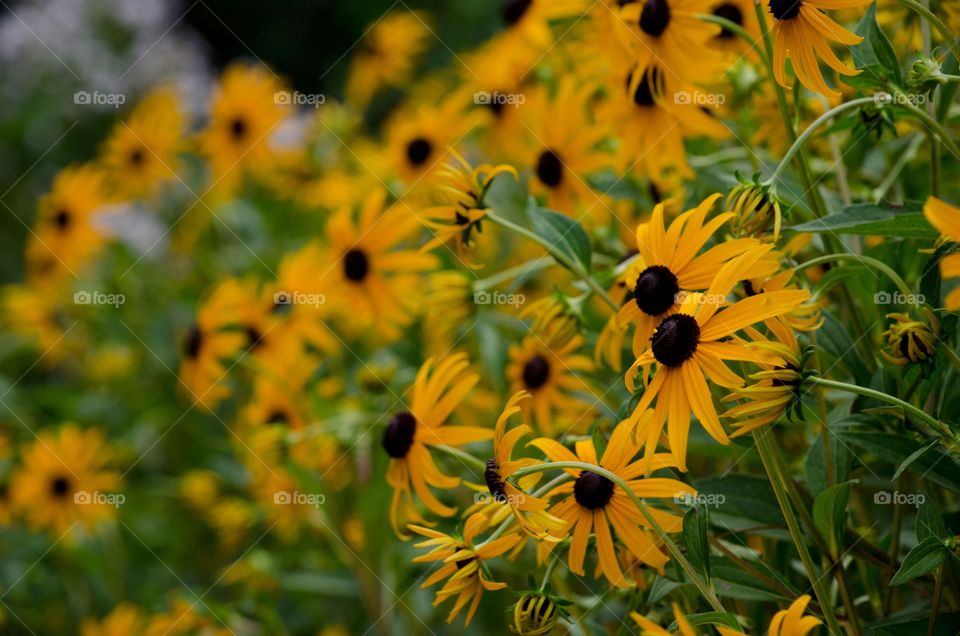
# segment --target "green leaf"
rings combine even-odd
[[[844,78],[845,83],[859,88],[886,87],[889,81],[893,81],[897,86],[902,86],[903,82],[899,61],[889,40],[876,21],[876,4],[874,3],[868,9],[853,31],[864,39],[860,44],[851,47],[851,52],[858,68],[864,72],[851,81],[846,81],[853,78]]]
[[[714,624],[722,625],[738,631],[742,629],[734,615],[724,612],[718,612],[715,611],[696,614],[685,615],[686,620],[693,626],[702,626]],[[675,620],[668,628],[668,632],[675,633],[678,628]]]
[[[651,586],[648,599],[649,604],[655,603],[664,598],[676,589],[687,587],[693,588],[693,583],[682,583],[671,580],[661,576],[657,576],[654,580]]]
[[[890,581],[890,585],[899,585],[931,572],[941,564],[948,555],[948,551],[941,540],[933,537],[928,537],[910,550],[904,559],[899,570]]]
[[[938,237],[937,231],[927,222],[922,213],[920,204],[908,204],[904,208],[885,204],[858,204],[846,207],[839,212],[792,227],[794,231],[815,233],[828,232],[839,234],[866,235],[934,240]]]
[[[895,472],[891,481],[896,481],[905,470],[914,462],[940,443],[936,438],[928,442],[909,455],[900,465]],[[903,419],[902,414],[900,419]]]
[[[853,481],[849,481],[844,483],[831,486],[822,491],[815,499],[813,509],[814,523],[822,535],[826,538],[831,555],[836,558],[839,553],[840,543],[845,532],[846,523],[845,514],[851,488]]]
[[[707,506],[693,506],[684,516],[682,533],[688,559],[704,576],[708,582],[710,578],[710,559],[708,537],[707,533],[709,523]]]
[[[733,474],[720,478],[711,478],[695,481],[695,486],[700,496],[718,495],[714,499],[722,502],[713,513],[713,524],[722,526],[731,519],[749,520],[753,524],[781,526],[785,524],[780,508],[769,482],[766,478],[737,474]],[[719,499],[719,495],[723,495],[723,500]],[[717,523],[722,519],[725,523]]]
[[[807,487],[815,497],[827,487],[826,468],[822,434],[818,434],[810,448],[805,460],[805,470],[807,477]],[[835,435],[830,435],[830,448],[834,474],[834,478],[839,481],[845,481],[852,465],[852,456],[848,448],[838,440]]]
[[[921,447],[920,443],[900,435],[856,430],[837,431],[843,442],[871,453],[880,459],[896,466],[901,465],[907,458]],[[911,473],[960,493],[960,464],[941,448],[937,447],[920,456],[911,462],[907,470]]]
[[[591,264],[591,246],[589,236],[582,226],[574,220],[563,214],[539,207],[534,198],[530,197],[526,211],[534,232],[549,243],[559,249],[559,251],[582,267],[584,272],[589,272]]]
[[[936,507],[927,495],[923,492],[924,498],[923,503],[919,505],[917,513],[916,526],[916,532],[918,540],[922,542],[930,538],[936,539],[942,541],[948,537],[945,524],[942,517]]]
[[[740,566],[726,559],[717,559],[713,565],[713,583],[717,594],[722,597],[748,601],[765,601],[788,600],[784,596],[774,591],[765,583],[750,573],[742,570]]]

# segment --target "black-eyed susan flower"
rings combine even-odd
[[[771,636],[804,636],[821,624],[821,620],[813,616],[804,615],[806,608],[812,598],[805,594],[795,599],[787,609],[778,611],[771,620],[767,634]],[[728,636],[735,636],[732,632]]]
[[[75,523],[90,530],[98,523],[115,517],[121,500],[116,492],[121,485],[121,476],[108,468],[112,452],[102,431],[96,428],[83,429],[72,423],[66,423],[54,431],[39,432],[36,441],[22,450],[22,465],[11,478],[10,493],[12,506],[32,528],[49,531],[59,535],[66,533]]]
[[[650,176],[650,180],[661,181],[669,171],[674,171],[685,177],[692,177],[693,173],[687,162],[684,138],[703,136],[718,139],[729,136],[729,131],[720,121],[692,102],[693,88],[684,89],[675,80],[667,90],[663,67],[654,63],[640,73],[636,67],[627,67],[616,74],[616,81],[604,105],[600,111],[604,122],[616,131],[619,139],[617,150],[617,168],[622,171],[635,171]]]
[[[330,217],[326,230],[327,246],[323,249],[327,262],[315,276],[319,276],[325,301],[341,319],[339,324],[352,334],[369,328],[388,340],[397,336],[400,327],[410,324],[419,296],[420,273],[432,269],[437,262],[434,256],[418,250],[396,249],[400,244],[412,238],[421,228],[419,220],[405,204],[397,204],[384,211],[387,193],[380,188],[373,191],[365,198],[356,221],[350,208],[341,209]]]
[[[449,160],[451,147],[459,145],[467,135],[482,123],[482,117],[478,112],[468,110],[467,100],[457,91],[437,103],[416,102],[397,111],[389,120],[386,127],[386,154],[391,167],[408,188],[413,188],[428,174]]]
[[[521,411],[520,403],[529,397],[528,393],[518,392],[509,399],[497,422],[494,434],[494,458],[487,461],[484,476],[488,491],[494,502],[506,506],[515,518],[520,528],[529,535],[541,540],[551,536],[554,542],[562,538],[566,523],[545,511],[549,505],[548,501],[538,498],[527,492],[538,480],[534,478],[526,483],[521,483],[522,489],[510,482],[510,478],[518,469],[538,464],[539,460],[528,458],[512,459],[513,449],[519,440],[532,432],[528,425],[522,424],[506,431],[508,419]]]
[[[643,370],[644,390],[635,412],[636,416],[643,415],[656,399],[653,417],[637,423],[637,434],[645,441],[647,456],[652,456],[666,423],[670,450],[681,470],[686,470],[686,451],[691,411],[707,432],[718,442],[728,445],[729,439],[720,423],[706,378],[719,385],[733,389],[741,387],[744,381],[726,366],[724,360],[764,362],[772,357],[750,347],[744,342],[730,342],[728,338],[743,329],[758,322],[790,312],[810,297],[806,290],[784,290],[755,295],[723,308],[718,300],[726,297],[740,278],[771,248],[767,245],[759,245],[721,267],[705,295],[691,293],[676,311],[663,318],[652,335],[650,348],[637,358],[626,374],[627,389],[634,391],[636,372]],[[656,363],[657,368],[652,379],[647,382],[649,368]]]
[[[454,344],[459,333],[473,322],[472,318],[476,311],[475,297],[472,285],[474,278],[462,272],[453,270],[436,271],[429,275],[423,300],[423,332],[425,336],[425,345],[431,355],[441,354],[449,350]]]
[[[474,168],[456,150],[451,150],[452,160],[436,172],[436,193],[445,200],[444,204],[427,208],[423,213],[425,225],[434,233],[434,238],[423,246],[422,250],[429,250],[445,244],[453,244],[458,257],[463,260],[474,244],[472,234],[482,232],[482,223],[488,208],[484,199],[490,185],[498,175],[506,173],[518,178],[516,170],[510,165],[492,166],[485,163]],[[464,261],[466,265],[476,268],[481,266]]]
[[[242,301],[242,293],[235,280],[229,279],[217,286],[206,301],[198,309],[196,322],[188,331],[182,341],[181,358],[179,376],[184,395],[195,407],[211,410],[223,399],[229,395],[230,391],[225,381],[228,371],[224,361],[234,357],[242,350],[247,340],[244,333],[226,328],[234,323],[236,306]]]
[[[561,600],[543,591],[524,593],[513,606],[511,630],[520,636],[544,636],[551,633],[557,624],[558,620],[567,616]]]
[[[125,121],[115,125],[104,144],[101,161],[107,174],[109,186],[117,196],[139,198],[154,195],[162,184],[177,178],[178,161],[177,152],[182,144],[186,122],[175,91],[170,88],[160,88],[144,98]]]
[[[109,202],[107,198],[103,170],[91,164],[66,167],[56,175],[50,191],[39,199],[37,207],[36,248],[53,257],[45,260],[55,272],[53,276],[59,280],[72,280],[84,270],[110,237],[110,233],[104,225],[97,223],[97,216]]]
[[[924,206],[924,216],[941,234],[951,241],[960,242],[960,209],[934,197],[929,197]],[[950,279],[960,277],[960,253],[945,256],[940,262],[941,272],[944,278]],[[953,311],[960,309],[960,287],[957,287],[947,295],[944,302],[947,309]]]
[[[901,365],[913,362],[921,362],[931,357],[935,352],[940,330],[940,323],[933,312],[925,309],[924,314],[925,320],[919,320],[905,313],[892,313],[885,316],[892,321],[884,334],[890,351],[881,350],[881,354],[889,361],[897,365]]]
[[[842,27],[826,15],[825,10],[852,8],[869,4],[870,0],[769,0],[767,4],[768,13],[773,21],[772,31],[775,41],[774,58],[773,62],[776,81],[783,87],[793,86],[786,73],[786,61],[789,56],[795,73],[801,84],[810,90],[828,96],[838,96],[839,92],[831,88],[825,83],[817,58],[822,58],[833,70],[842,75],[852,76],[860,72],[842,62],[832,50],[828,40],[849,46],[861,43],[862,38]]]
[[[635,557],[647,565],[661,571],[669,559],[659,547],[646,518],[636,507],[629,495],[608,478],[589,470],[565,469],[575,480],[560,485],[543,496],[563,498],[548,511],[569,523],[571,535],[568,562],[570,570],[579,575],[584,576],[584,561],[591,531],[594,535],[600,567],[607,580],[616,587],[628,587],[631,583],[620,570],[610,526]],[[631,432],[632,426],[625,421],[615,428],[599,461],[593,440],[578,440],[574,453],[558,442],[548,438],[539,438],[531,442],[551,460],[557,462],[578,461],[600,466],[621,478],[636,496],[642,499],[671,498],[687,493],[696,494],[691,487],[677,480],[666,478],[640,478],[646,470],[642,460],[633,460],[639,446]],[[682,517],[650,507],[651,514],[666,532],[678,532],[682,527]],[[650,459],[652,470],[676,467],[669,454],[660,454]]]
[[[77,353],[79,341],[75,340],[75,330],[81,329],[75,321],[72,326],[63,312],[59,301],[53,294],[43,293],[32,285],[6,285],[0,291],[0,310],[2,310],[2,324],[6,330],[27,342],[34,348],[45,353],[40,361],[47,364],[58,364]]]
[[[506,370],[511,392],[528,391],[532,397],[521,404],[526,421],[533,421],[538,431],[545,435],[564,430],[561,425],[572,425],[590,408],[592,391],[590,383],[580,375],[593,370],[593,362],[588,356],[578,353],[585,341],[581,335],[563,337],[561,332],[532,333],[509,349],[509,363]]]
[[[585,209],[600,215],[604,210],[600,194],[593,191],[587,180],[589,175],[612,166],[613,158],[601,145],[607,134],[601,122],[592,122],[590,111],[591,101],[596,89],[593,85],[568,78],[561,81],[553,96],[545,86],[531,92],[521,112],[524,129],[523,136],[513,141],[515,148],[511,153],[530,174],[530,190],[535,194],[544,196],[549,207],[566,214],[577,215]]]
[[[189,600],[175,600],[169,609],[152,617],[143,631],[142,636],[194,636],[202,634],[204,636],[228,636],[232,631],[216,619],[202,615],[195,600]]]
[[[417,375],[409,408],[395,413],[391,416],[383,433],[381,446],[390,458],[387,479],[393,490],[390,514],[393,527],[399,536],[404,537],[403,530],[409,522],[424,523],[414,501],[414,493],[433,514],[449,516],[455,513],[455,509],[440,502],[430,488],[452,489],[460,483],[459,478],[446,475],[437,468],[428,447],[441,445],[455,447],[492,438],[493,430],[477,426],[445,425],[449,417],[480,379],[468,371],[469,363],[465,354],[455,354],[439,360],[429,359],[423,364]]]
[[[710,13],[715,0],[643,0],[635,2],[611,2],[611,10],[616,12],[615,31],[622,46],[628,50],[631,60],[641,72],[656,62],[675,80],[692,81],[711,77],[722,73],[721,57],[707,45],[720,31],[719,27],[701,20],[698,16]]]
[[[754,6],[753,0],[714,0],[710,11],[711,15],[728,20],[734,24],[741,27],[757,42],[761,41],[761,34]],[[709,47],[739,55],[748,51],[749,45],[734,31],[722,26],[720,32],[709,41]]]
[[[86,619],[80,624],[80,636],[126,636],[132,634],[142,633],[142,630],[146,623],[147,618],[141,609],[129,603],[120,603],[109,612],[102,620]]]
[[[212,180],[220,192],[233,192],[246,172],[258,174],[270,167],[275,160],[275,151],[271,144],[271,137],[291,111],[290,100],[284,97],[285,87],[270,71],[263,67],[234,64],[225,70],[212,96],[209,123],[199,136],[199,152],[209,161],[212,171]]]
[[[672,603],[673,616],[677,624],[677,628],[675,632],[671,632],[660,626],[655,622],[637,612],[631,612],[630,616],[640,629],[640,636],[697,636],[697,632],[687,619],[676,603]]]
[[[621,324],[634,324],[633,352],[636,356],[649,347],[651,335],[666,316],[675,312],[687,293],[707,289],[721,266],[758,244],[754,239],[738,239],[725,241],[699,253],[721,227],[734,217],[732,213],[722,213],[707,221],[706,216],[721,194],[713,194],[698,206],[681,214],[667,228],[664,223],[665,204],[661,203],[655,206],[649,223],[638,226],[636,236],[639,256],[633,260],[626,281],[634,299],[624,304],[618,315]],[[771,274],[777,265],[762,263],[749,268],[747,276],[762,272]]]
[[[424,12],[406,11],[394,11],[382,17],[367,30],[352,55],[346,87],[346,94],[349,101],[360,108],[364,108],[378,91],[385,87],[402,87],[410,80],[419,60],[427,49],[432,36],[428,25],[430,18]]]
[[[779,238],[782,221],[782,214],[779,200],[770,192],[770,188],[758,183],[742,183],[733,188],[727,196],[725,208],[734,214],[733,220],[731,224],[731,232],[736,237],[750,237],[761,238],[772,234],[772,239],[775,243]]]
[[[485,563],[512,548],[520,539],[519,535],[508,535],[477,545],[475,539],[482,526],[482,520],[467,521],[462,538],[449,535],[422,526],[410,525],[410,530],[428,539],[414,545],[418,548],[432,548],[430,552],[412,559],[416,563],[438,562],[444,564],[423,582],[421,588],[430,587],[446,579],[446,583],[437,591],[433,605],[436,606],[451,598],[457,599],[447,618],[448,624],[466,607],[467,611],[465,624],[470,624],[485,590],[497,590],[507,588],[506,584],[491,580],[485,572]]]
[[[774,337],[768,338],[750,326],[745,330],[750,342],[748,346],[770,352],[778,360],[768,363],[759,363],[760,370],[749,374],[747,383],[724,397],[722,401],[743,400],[740,404],[734,406],[723,413],[722,417],[732,419],[731,426],[735,429],[729,437],[734,438],[748,433],[762,426],[775,423],[783,414],[799,415],[802,408],[801,386],[804,375],[804,354],[791,327],[782,321],[767,323]]]

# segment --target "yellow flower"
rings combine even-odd
[[[482,223],[488,209],[484,201],[487,189],[498,174],[508,173],[518,178],[516,170],[510,165],[491,166],[486,164],[473,168],[460,154],[451,149],[452,160],[435,173],[436,191],[446,199],[445,204],[424,209],[425,224],[436,236],[421,248],[426,251],[442,245],[453,243],[457,255],[468,267],[477,268],[482,267],[465,261],[466,254],[474,245],[471,233],[482,231]]]
[[[425,589],[447,578],[446,583],[437,591],[434,606],[438,605],[451,598],[457,598],[447,619],[450,623],[469,603],[465,623],[469,625],[485,590],[497,590],[507,588],[506,584],[489,580],[484,572],[485,563],[507,551],[519,541],[519,535],[507,535],[481,545],[475,545],[475,538],[482,524],[481,520],[467,520],[462,539],[420,526],[410,525],[411,530],[428,539],[416,544],[416,548],[433,548],[429,553],[413,558],[414,563],[440,562],[444,564],[420,585]]]
[[[441,503],[431,491],[430,487],[448,489],[456,487],[460,483],[460,479],[443,474],[435,464],[428,447],[442,445],[455,447],[492,438],[493,430],[475,426],[445,426],[446,421],[479,380],[478,376],[468,372],[469,363],[465,354],[456,354],[440,360],[429,359],[422,366],[417,374],[409,409],[393,414],[383,433],[382,445],[390,460],[386,479],[393,489],[390,514],[393,527],[398,536],[404,537],[403,530],[408,522],[424,522],[414,503],[414,492],[430,511],[441,516],[449,516],[455,513],[455,509]]]
[[[821,58],[837,73],[848,76],[857,75],[859,71],[843,63],[831,49],[828,40],[847,45],[859,44],[863,39],[839,25],[826,15],[825,10],[852,8],[869,4],[871,0],[768,0],[768,15],[774,20],[772,30],[775,41],[774,62],[775,80],[783,87],[793,86],[786,76],[786,61],[789,56],[795,73],[801,84],[810,90],[828,96],[838,96],[839,92],[830,88],[824,81],[817,58]]]
[[[140,609],[130,603],[120,603],[105,617],[100,621],[85,619],[82,623],[80,629],[80,636],[129,636],[135,634],[139,634],[145,625],[146,618]]]
[[[670,450],[681,470],[685,471],[691,411],[707,432],[719,443],[728,444],[729,440],[720,423],[705,376],[718,385],[733,389],[741,387],[744,381],[724,364],[724,360],[764,362],[772,358],[767,354],[762,355],[745,343],[728,341],[729,337],[752,324],[789,312],[809,298],[809,292],[802,290],[784,290],[755,295],[721,309],[721,304],[738,280],[771,248],[761,244],[722,266],[705,295],[691,293],[678,309],[660,322],[653,334],[650,348],[636,359],[626,375],[628,389],[634,391],[634,377],[642,368],[645,389],[633,415],[638,418],[657,399],[653,418],[637,422],[637,433],[646,443],[647,456],[652,457],[666,423]],[[658,368],[648,385],[647,375],[654,362]]]
[[[162,184],[177,178],[178,163],[177,150],[181,144],[186,122],[175,92],[169,88],[161,88],[146,96],[126,120],[114,126],[103,147],[102,162],[108,175],[108,182],[113,191],[120,197],[142,198],[154,195]]]
[[[429,16],[423,12],[407,11],[394,11],[380,19],[366,31],[352,58],[346,86],[347,99],[360,109],[364,108],[382,87],[402,87],[408,83],[418,61],[428,47],[431,37],[431,32],[428,26]]]
[[[44,353],[41,362],[48,365],[56,365],[76,355],[79,342],[75,340],[75,331],[81,328],[75,324],[72,328],[66,322],[59,302],[49,293],[41,293],[32,286],[18,285],[10,285],[4,287],[0,293],[0,300],[4,328],[26,340],[36,349]]]
[[[636,612],[631,612],[630,616],[641,629],[640,636],[675,636],[697,636],[697,632],[685,617],[676,603],[671,603],[674,617],[677,623],[677,631],[672,633],[661,627],[651,620],[643,616]]]
[[[622,572],[615,551],[610,526],[635,557],[647,565],[661,571],[669,559],[660,549],[645,517],[636,507],[627,493],[606,477],[588,470],[564,469],[575,480],[556,486],[546,497],[563,496],[562,500],[551,507],[549,512],[567,522],[572,532],[568,560],[570,571],[584,576],[584,561],[591,529],[595,535],[596,549],[601,570],[608,581],[618,587],[629,587],[631,583]],[[602,467],[620,477],[638,498],[673,498],[679,495],[696,493],[691,487],[677,480],[666,478],[639,478],[647,469],[645,460],[632,461],[639,447],[628,422],[623,422],[615,428],[599,462],[593,440],[589,439],[576,441],[575,453],[550,438],[539,438],[530,443],[543,451],[553,462],[584,462]],[[651,508],[650,512],[665,532],[679,532],[682,527],[682,517]],[[649,463],[653,470],[674,467],[676,462],[667,454],[659,454]]]
[[[893,319],[888,329],[883,334],[887,339],[887,343],[892,354],[881,349],[881,354],[889,361],[898,365],[902,365],[912,362],[921,362],[934,355],[939,337],[940,327],[939,321],[933,312],[925,310],[926,321],[917,320],[905,313],[895,313],[887,314],[887,318]]]
[[[10,485],[10,495],[13,506],[32,528],[46,530],[62,535],[75,524],[91,529],[99,522],[116,517],[119,495],[115,492],[121,485],[120,474],[106,469],[111,451],[102,432],[94,428],[85,430],[72,423],[66,423],[55,431],[44,431],[22,452],[22,465],[12,477]]]
[[[465,273],[458,271],[440,271],[431,273],[427,282],[423,302],[423,325],[424,343],[430,355],[439,355],[449,351],[456,341],[459,332],[471,325],[476,310],[475,299],[471,279]]]
[[[289,101],[283,97],[284,85],[268,70],[261,67],[234,64],[225,70],[215,91],[210,106],[210,119],[208,127],[199,134],[199,151],[211,164],[213,186],[227,193],[234,192],[245,172],[260,174],[275,162],[275,152],[271,145],[271,136],[291,111]]]
[[[924,214],[928,222],[950,240],[956,242],[960,242],[960,208],[955,207],[941,200],[931,196],[927,200],[924,207]],[[950,279],[960,277],[960,253],[945,256],[940,262],[941,272],[944,278]],[[945,307],[952,312],[960,309],[960,287],[957,287],[946,296]]]
[[[726,19],[743,28],[757,42],[761,41],[762,36],[754,8],[754,0],[713,0],[710,13],[714,16]],[[710,47],[719,50],[738,56],[745,54],[751,57],[756,57],[756,55],[746,42],[738,35],[725,27],[721,27],[721,31],[710,40]]]

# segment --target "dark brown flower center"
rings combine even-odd
[[[59,209],[53,217],[54,223],[59,230],[64,231],[68,229],[72,222],[72,217],[69,211],[65,209]]]
[[[590,510],[595,510],[604,507],[611,499],[614,489],[614,483],[607,478],[590,471],[585,470],[580,473],[574,484],[574,496],[577,503],[581,506]]]
[[[671,16],[671,11],[667,0],[645,0],[643,9],[640,16],[639,25],[640,29],[649,35],[655,37],[660,36],[667,28],[670,22]]]
[[[727,20],[742,27],[743,24],[743,14],[739,7],[731,3],[726,3],[720,5],[713,10],[713,15]],[[724,27],[718,37],[725,39],[731,39],[737,37],[734,32]]]
[[[521,20],[526,13],[532,3],[532,0],[506,0],[503,5],[501,11],[501,17],[507,26],[512,26]]]
[[[914,331],[908,331],[902,335],[898,343],[898,348],[901,355],[910,358],[909,350],[911,343],[915,346],[921,355],[921,357],[926,357],[930,352],[927,347]]]
[[[269,414],[265,419],[265,423],[270,424],[285,424],[289,423],[290,419],[287,413],[280,409],[276,409]]]
[[[409,412],[405,411],[397,414],[391,418],[384,432],[382,439],[382,446],[390,457],[398,459],[404,458],[408,453],[413,443],[417,425],[416,418]]]
[[[62,476],[58,476],[50,481],[50,491],[53,496],[57,498],[64,498],[71,492],[70,482],[69,478]]]
[[[666,266],[654,265],[644,270],[638,277],[634,291],[634,297],[638,307],[645,313],[652,316],[657,316],[662,314],[675,304],[677,295],[680,291],[676,275]]]
[[[407,158],[411,165],[418,167],[424,164],[429,158],[432,152],[433,147],[431,142],[427,139],[422,137],[418,137],[407,144],[406,152]]]
[[[199,356],[203,342],[203,334],[197,325],[191,327],[183,346],[185,355],[190,359],[195,359]]]
[[[248,349],[252,351],[258,348],[263,342],[263,335],[255,326],[247,326],[244,331],[248,341]]]
[[[142,149],[138,148],[132,151],[129,156],[129,161],[132,166],[138,167],[142,165],[145,157]]]
[[[692,357],[698,346],[700,334],[700,328],[695,318],[689,315],[677,313],[667,317],[660,324],[651,338],[653,354],[659,363],[668,367],[677,367]]]
[[[354,282],[360,282],[364,280],[369,271],[369,260],[366,254],[362,250],[356,249],[350,249],[345,255],[343,259],[343,271],[347,279]]]
[[[232,119],[229,125],[230,133],[235,140],[239,141],[245,138],[247,134],[248,128],[247,122],[242,117],[237,117]]]
[[[778,20],[789,20],[799,16],[800,9],[803,4],[803,0],[769,0],[769,7],[774,17]]]
[[[547,149],[541,153],[538,159],[536,169],[537,176],[540,181],[547,186],[553,188],[558,186],[561,182],[563,178],[563,165],[559,156],[551,150]]]
[[[506,501],[506,496],[504,483],[500,475],[499,466],[494,458],[486,461],[486,467],[484,475],[486,484],[490,493],[494,498],[494,500],[501,503]]]
[[[528,389],[535,390],[543,386],[549,378],[550,374],[550,366],[547,360],[543,356],[537,355],[525,363],[523,370],[522,378],[525,385]]]

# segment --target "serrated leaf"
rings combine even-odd
[[[927,494],[923,492],[924,496],[923,503],[918,506],[916,525],[916,532],[918,540],[922,542],[927,539],[933,538],[942,541],[947,538],[947,532],[945,524],[941,515]]]
[[[707,506],[694,506],[684,516],[682,533],[688,559],[704,576],[706,580],[710,580],[710,561],[708,537],[707,533],[709,523]]]
[[[840,543],[845,532],[845,514],[851,488],[853,481],[831,486],[823,490],[815,499],[813,509],[814,523],[822,535],[826,538],[831,555],[835,558],[840,552]]]
[[[534,232],[556,248],[571,260],[577,263],[582,267],[584,272],[589,272],[591,265],[591,245],[589,236],[582,226],[574,220],[563,214],[539,207],[532,196],[528,202],[526,212]]]
[[[792,227],[793,231],[814,233],[827,232],[841,234],[864,235],[935,240],[939,233],[927,222],[922,213],[920,204],[913,203],[902,207],[898,207],[886,204],[859,204],[848,206],[839,212]]]
[[[931,572],[940,565],[947,556],[948,552],[942,541],[932,537],[928,537],[910,550],[904,559],[899,570],[890,581],[890,585],[899,585]]]
[[[857,82],[863,83],[871,80],[884,88],[890,80],[899,86],[903,84],[902,75],[899,62],[892,45],[876,20],[876,4],[872,3],[854,29],[855,33],[863,38],[863,42],[851,47],[851,52],[855,61],[857,68],[863,71],[853,82],[846,82],[855,87]]]

